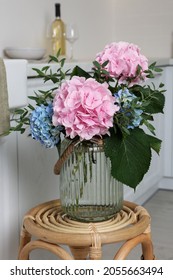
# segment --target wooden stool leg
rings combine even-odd
[[[102,256],[102,248],[101,237],[99,232],[97,232],[97,228],[95,224],[94,223],[90,223],[89,226],[91,237],[92,242],[90,247],[89,248],[89,259],[92,260],[100,260]]]
[[[148,234],[145,234],[145,238],[142,243],[142,247],[143,257],[144,260],[151,260],[155,259],[155,257],[153,253],[153,245],[151,240],[151,236],[150,233],[146,233]]]
[[[89,259],[92,260],[100,260],[102,256],[102,247],[90,247],[89,254]]]
[[[59,257],[64,260],[73,260],[74,258],[67,252],[61,247],[59,245],[45,242],[40,240],[34,240],[36,241],[31,241],[24,246],[19,255],[19,260],[28,260],[30,252],[36,249],[44,249],[49,251],[53,253]]]
[[[21,251],[26,244],[30,242],[31,238],[31,234],[28,233],[22,225],[22,227],[20,235],[20,242],[18,254],[18,258],[19,260],[19,256]]]
[[[114,258],[114,260],[124,260],[128,255],[134,247],[136,247],[140,242],[142,245],[142,249],[144,257],[144,259],[149,260],[153,260],[153,251],[151,239],[149,235],[150,234],[142,234],[134,238],[129,240],[123,244],[116,254]]]
[[[89,251],[89,247],[70,247],[70,249],[73,255],[76,260],[85,260],[88,255]]]

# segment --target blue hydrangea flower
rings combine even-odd
[[[114,95],[116,98],[116,104],[117,102],[120,107],[120,111],[119,112],[123,114],[124,118],[124,122],[126,123],[127,129],[132,129],[139,126],[142,120],[142,116],[143,110],[139,109],[139,108],[141,104],[137,99],[137,97],[126,88],[118,91],[119,92],[114,94]]]
[[[47,104],[49,105],[45,105],[41,104],[41,105],[36,107],[35,110],[32,111],[30,115],[30,128],[32,137],[37,141],[38,141],[47,148],[52,148],[59,142],[60,138],[60,131],[62,130],[62,126],[54,127],[52,123],[53,107],[52,103]]]
[[[143,111],[139,109],[134,109],[133,114],[133,116],[131,120],[131,124],[130,124],[126,127],[129,129],[131,128],[132,129],[139,126],[142,120],[141,113],[142,115]]]

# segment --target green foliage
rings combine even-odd
[[[154,72],[159,73],[163,72],[162,71],[162,69],[156,66],[156,62],[155,62],[150,65],[149,66],[148,70],[145,71],[146,75],[147,73],[146,77],[149,78],[154,78],[155,76]]]
[[[57,56],[49,56],[50,58],[49,63],[52,62],[58,63],[59,67],[54,74],[49,66],[46,66],[41,69],[33,68],[33,70],[37,73],[37,77],[42,78],[44,82],[46,82],[50,80],[55,84],[60,84],[63,79],[65,79],[65,78],[69,71],[69,68],[67,71],[63,72],[63,68],[65,63],[65,58],[59,59],[59,53],[58,51]]]
[[[109,61],[105,61],[103,64],[99,64],[97,61],[93,61],[93,67],[92,69],[94,73],[93,76],[94,79],[99,82],[102,83],[106,81],[107,83],[115,81],[110,77],[109,71],[105,70],[105,66],[107,65]]]
[[[136,128],[131,130],[130,134],[124,137],[120,134],[115,134],[113,130],[111,133],[111,137],[106,137],[104,140],[104,148],[105,154],[111,161],[112,168],[111,171],[113,177],[119,181],[135,189],[137,185],[138,185],[149,168],[151,159],[151,149],[152,143],[154,147],[154,141],[150,141],[150,137],[144,133],[143,129]]]
[[[91,77],[91,75],[87,72],[83,70],[83,69],[78,66],[75,66],[73,70],[72,69],[71,77],[75,76],[84,77],[87,79]]]
[[[26,128],[29,124],[30,123],[29,120],[29,112],[30,108],[34,108],[30,105],[29,104],[28,108],[20,109],[16,109],[13,114],[11,120],[11,121],[15,121],[15,127],[11,126],[10,129],[7,134],[10,134],[8,133],[15,131],[19,131],[22,135],[25,132]]]
[[[136,97],[131,99],[130,107],[116,113],[113,120],[113,126],[110,131],[111,135],[103,135],[104,145],[104,149],[105,155],[111,160],[111,173],[114,178],[134,189],[141,181],[148,170],[151,162],[152,150],[159,154],[161,144],[161,140],[144,132],[144,130],[137,127],[133,129],[128,129],[129,119],[134,117],[132,113],[136,110],[142,110],[140,126],[145,125],[151,134],[155,135],[155,128],[153,124],[150,123],[154,121],[153,115],[157,113],[163,113],[164,104],[165,102],[164,91],[164,85],[161,83],[157,89],[156,89],[154,84],[148,85],[131,85],[137,76],[143,79],[142,74],[142,70],[140,66],[137,67],[136,76],[127,79],[127,84],[122,84],[118,82],[118,79],[112,78],[109,73],[105,68],[109,61],[105,61],[102,65],[95,61],[94,61],[92,71],[88,73],[78,66],[75,66],[69,76],[70,80],[74,76],[85,77],[86,79],[93,78],[100,83],[108,82],[107,83],[113,97],[120,90],[128,89],[130,94]],[[66,77],[70,70],[64,71],[65,58],[59,59],[60,50],[55,57],[51,55],[49,62],[57,63],[58,67],[55,73],[52,72],[50,65],[47,65],[40,69],[33,68],[39,78],[42,78],[44,82],[51,81],[53,82],[52,88],[46,91],[40,90],[33,96],[29,96],[30,102],[26,107],[15,110],[11,120],[15,121],[16,125],[11,127],[7,134],[13,131],[18,131],[23,134],[30,123],[30,115],[31,111],[35,110],[35,106],[46,105],[50,102],[52,102],[54,97],[54,91],[59,88],[62,82]],[[153,62],[145,73],[148,78],[154,78],[156,73],[161,73],[162,69],[158,68]],[[77,169],[78,165],[75,166],[73,171],[75,174],[75,168]],[[87,166],[83,168],[86,170]]]
[[[145,86],[136,85],[131,88],[132,92],[138,97],[139,97],[142,102],[143,106],[143,109],[145,113],[155,114],[158,113],[163,113],[163,109],[165,101],[165,96],[162,94],[166,91],[161,89],[163,86],[163,84],[160,84],[158,89],[155,89],[154,85],[153,88],[150,86],[149,85]]]

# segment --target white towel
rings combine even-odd
[[[7,81],[8,95],[9,106],[10,110],[16,108],[22,107],[27,105],[27,60],[21,59],[4,59],[4,65],[5,63]]]
[[[1,135],[7,131],[9,131],[8,130],[10,126],[10,116],[8,98],[8,92],[7,87],[6,72],[4,62],[2,58],[0,58],[0,135]]]

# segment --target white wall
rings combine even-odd
[[[122,40],[134,42],[140,46],[144,54],[149,57],[171,57],[173,45],[172,41],[173,23],[173,0],[93,0],[35,0],[0,0],[0,56],[2,56],[3,50],[6,46],[29,47],[49,47],[49,41],[47,37],[47,28],[54,18],[54,2],[61,2],[62,17],[65,23],[74,22],[79,26],[80,37],[75,46],[75,57],[79,59],[93,59],[96,53],[102,49],[107,43],[113,40],[117,41]]]
[[[172,53],[173,44],[172,40],[173,24],[173,1],[171,0],[115,0],[114,3],[115,14],[114,19],[114,40],[118,41],[120,40],[124,40],[136,43],[140,46],[144,54],[149,57],[172,57],[173,51]]]
[[[3,53],[3,49],[10,46],[15,47],[48,47],[49,41],[46,37],[47,35],[47,28],[54,18],[54,3],[57,2],[61,3],[61,11],[62,17],[65,23],[74,22],[78,25],[80,36],[79,40],[76,42],[74,51],[75,57],[80,59],[85,58],[94,58],[96,53],[104,47],[106,43],[111,41],[112,37],[112,31],[113,27],[112,20],[112,5],[115,5],[113,0],[61,0],[8,0],[0,0],[0,57]]]

